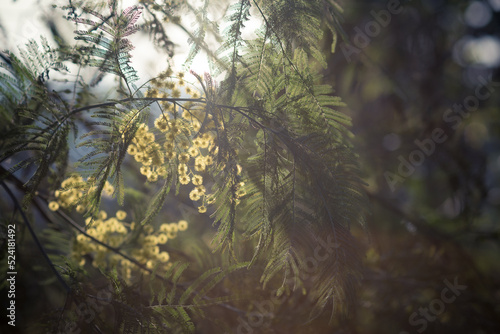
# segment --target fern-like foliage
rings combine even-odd
[[[350,223],[363,223],[365,202],[355,154],[350,143],[350,119],[337,109],[345,106],[317,72],[317,68],[326,65],[322,50],[323,22],[337,34],[341,11],[333,0],[275,0],[237,0],[228,9],[228,27],[223,33],[225,40],[211,57],[225,79],[219,84],[207,73],[203,78],[193,72],[203,91],[203,97],[181,98],[170,81],[172,73],[170,69],[150,82],[155,87],[144,94],[133,84],[139,79],[131,63],[132,43],[126,38],[139,30],[136,24],[143,7],[133,5],[119,14],[116,1],[110,0],[108,14],[84,6],[83,11],[96,19],[81,18],[74,12],[68,19],[89,29],[75,31],[77,40],[84,40],[90,46],[68,51],[103,72],[117,75],[128,89],[92,105],[50,90],[46,82],[50,69],[61,69],[58,59],[45,41],[41,52],[34,42],[21,55],[22,61],[11,54],[1,67],[8,72],[1,73],[0,90],[2,94],[0,118],[12,125],[2,147],[2,161],[16,155],[16,163],[8,173],[35,166],[27,185],[27,204],[48,174],[56,175],[54,183],[57,187],[69,161],[69,134],[74,133],[75,146],[84,152],[74,167],[79,174],[63,191],[78,187],[76,199],[87,210],[87,216],[97,217],[101,203],[101,195],[111,180],[120,205],[124,204],[124,174],[122,169],[129,148],[142,149],[144,171],[151,165],[162,169],[163,184],[155,187],[156,178],[147,179],[156,194],[130,227],[129,241],[146,242],[138,236],[153,223],[170,196],[180,194],[180,166],[187,172],[190,159],[200,154],[200,145],[193,144],[205,134],[210,138],[203,147],[208,153],[202,157],[203,167],[189,166],[191,171],[206,172],[210,183],[210,197],[203,185],[192,182],[203,202],[200,214],[207,210],[204,205],[210,200],[214,228],[213,251],[219,251],[224,264],[205,267],[193,275],[187,263],[176,262],[161,274],[130,258],[119,250],[93,238],[100,246],[130,260],[144,276],[130,283],[113,273],[106,278],[114,288],[108,302],[116,321],[112,326],[100,317],[90,325],[80,324],[87,332],[124,332],[195,333],[198,320],[206,317],[205,308],[218,303],[232,312],[246,312],[233,308],[224,288],[210,295],[233,272],[245,268],[257,273],[262,289],[275,287],[277,295],[291,296],[299,290],[312,306],[310,317],[318,316],[328,304],[345,310],[353,297],[356,283],[360,277],[361,249],[349,231]],[[208,31],[214,32],[218,29],[209,16],[209,4],[207,0],[200,9],[190,9],[196,15],[198,26],[190,35],[193,46],[187,60],[187,65],[201,49],[207,49],[204,39]],[[157,135],[148,132],[151,141],[135,137],[139,130],[147,128],[148,116],[154,107],[163,115],[155,123]],[[254,13],[262,24],[255,39],[244,41],[242,31]],[[78,304],[86,295],[75,288],[71,295]],[[183,144],[193,149],[194,153],[179,152]],[[145,6],[152,16],[156,6],[148,2]],[[86,132],[78,138],[78,126],[86,126]],[[72,223],[87,238],[83,228]],[[241,250],[246,246],[251,247],[251,253]]]
[[[71,297],[80,308],[79,312],[85,314],[86,308],[92,306],[100,310],[101,314],[95,314],[92,320],[93,326],[85,323],[85,316],[72,326],[91,332],[97,331],[93,327],[97,324],[101,329],[107,332],[132,333],[196,333],[196,327],[195,322],[206,317],[205,309],[214,305],[222,304],[231,300],[232,296],[207,297],[236,271],[243,270],[247,263],[243,263],[225,268],[215,267],[206,271],[189,281],[188,264],[177,262],[161,277],[153,272],[137,283],[131,284],[124,281],[113,272],[107,273],[102,277],[98,288],[91,284],[83,288],[75,289]],[[68,327],[68,323],[56,322],[57,330],[64,333],[63,328]]]
[[[224,165],[219,184],[218,193],[222,199],[217,203],[216,220],[219,224],[219,242],[230,245],[234,237],[236,221],[244,220],[247,236],[258,238],[254,261],[263,256],[267,262],[261,280],[265,285],[279,272],[283,277],[280,293],[290,288],[284,284],[291,277],[295,283],[293,289],[313,284],[309,296],[316,303],[311,315],[317,315],[329,301],[344,309],[353,295],[354,282],[359,278],[360,260],[359,246],[349,232],[349,223],[354,222],[363,223],[363,214],[359,209],[365,206],[361,182],[357,175],[356,158],[348,141],[351,135],[347,128],[350,124],[349,118],[334,108],[345,106],[338,97],[332,96],[332,87],[319,83],[320,78],[310,66],[310,55],[322,63],[319,43],[322,2],[283,1],[254,3],[266,24],[257,39],[243,42],[234,27],[241,27],[241,21],[232,26],[232,45],[245,44],[247,49],[238,49],[237,57],[225,58],[229,69],[220,94],[226,103],[240,107],[219,109],[220,116],[213,119],[225,131],[218,138],[220,160]],[[255,153],[248,156],[248,163],[242,166],[251,182],[247,187],[249,194],[247,206],[242,207],[243,217],[235,205],[237,185],[240,180],[236,168],[231,169],[231,162],[243,159],[236,154],[241,148],[235,134],[242,132],[243,125],[252,130],[255,143]],[[319,236],[330,239],[335,246],[328,258],[316,271],[314,277],[305,282],[301,277],[316,247],[320,244]],[[245,15],[231,17],[242,21]]]
[[[56,56],[56,51],[51,49],[46,40],[42,38],[42,46],[32,40],[26,46],[26,50],[20,50],[22,60],[13,54],[9,54],[9,63],[0,63],[1,67],[8,70],[9,74],[1,73],[2,113],[3,117],[11,121],[4,124],[6,132],[2,132],[2,153],[0,157],[0,161],[4,161],[20,152],[29,151],[22,159],[9,169],[9,173],[14,173],[19,170],[34,166],[35,170],[27,184],[28,194],[26,201],[30,199],[37,187],[48,174],[60,175],[64,174],[67,163],[68,141],[68,134],[73,125],[69,118],[69,108],[56,92],[50,92],[44,83],[49,77],[50,70],[64,70],[63,66]],[[9,123],[13,121],[22,126],[9,128]]]
[[[280,0],[278,1],[254,1],[261,11],[266,24],[266,28],[270,29],[278,40],[282,49],[288,53],[292,52],[294,48],[300,48],[312,55],[319,61],[323,61],[323,56],[317,41],[322,39],[323,32],[321,28],[322,11],[324,10],[324,1],[309,1],[301,0],[297,1],[287,0]]]
[[[249,0],[242,0],[234,4],[229,9],[232,13],[227,19],[230,24],[223,33],[225,37],[224,43],[222,44],[217,53],[221,58],[221,61],[226,64],[226,68],[228,68],[228,76],[226,79],[226,83],[230,90],[227,94],[232,95],[234,86],[236,88],[237,72],[236,67],[241,61],[241,57],[240,53],[243,45],[242,36],[242,32],[245,22],[249,20],[250,16],[250,11],[251,4]],[[228,53],[225,56],[224,53]]]
[[[205,40],[207,32],[218,33],[218,25],[208,18],[208,8],[210,4],[210,0],[204,0],[203,4],[204,5],[198,8],[194,8],[190,6],[191,12],[195,15],[197,27],[193,33],[189,33],[189,37],[188,41],[191,45],[191,48],[185,62],[185,66],[189,66],[192,62],[196,56],[202,49],[208,51],[209,49]]]
[[[142,6],[132,6],[126,9],[120,14],[117,11],[117,5],[116,1],[109,0],[109,7],[110,13],[106,16],[87,7],[83,7],[84,12],[92,15],[98,19],[97,21],[79,17],[69,17],[72,21],[90,26],[89,30],[76,30],[75,32],[78,36],[74,39],[87,41],[91,45],[86,51],[91,57],[88,65],[97,67],[103,72],[111,73],[123,78],[128,85],[138,79],[136,71],[130,64],[130,52],[134,47],[126,37],[130,36],[139,30],[139,26],[135,24],[139,18],[142,12]]]
[[[0,72],[0,117],[2,130],[6,130],[5,126],[14,121],[11,116],[13,109],[21,108],[27,106],[35,95],[40,94],[45,94],[43,90],[38,89],[45,80],[49,79],[50,70],[60,71],[65,69],[58,56],[57,50],[52,49],[46,39],[42,35],[41,40],[41,46],[36,40],[31,40],[26,45],[26,50],[20,49],[20,58],[10,52],[1,55],[0,68],[5,72]]]
[[[87,148],[89,152],[79,159],[79,166],[82,170],[83,175],[87,177],[88,181],[84,189],[87,195],[84,199],[89,209],[89,214],[95,215],[100,208],[101,195],[107,181],[112,180],[119,203],[123,203],[124,193],[121,166],[125,157],[128,147],[132,141],[139,126],[146,119],[148,106],[147,104],[136,104],[124,103],[123,107],[114,105],[92,112],[94,113],[90,116],[96,120],[88,123],[95,128],[80,137],[79,147]]]

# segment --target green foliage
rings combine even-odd
[[[98,21],[76,17],[69,17],[72,21],[90,26],[89,30],[76,30],[74,34],[79,35],[74,39],[87,41],[92,46],[83,48],[84,53],[88,55],[90,59],[87,65],[98,67],[102,72],[114,74],[123,78],[127,84],[131,83],[139,79],[135,71],[130,65],[130,60],[131,56],[129,52],[134,48],[130,41],[126,38],[139,30],[139,26],[135,25],[141,14],[143,8],[139,6],[132,6],[126,9],[119,15],[117,11],[117,2],[113,1],[109,3],[110,14],[103,15],[87,7],[82,7],[83,11],[96,17]]]
[[[212,21],[208,18],[208,8],[210,4],[210,0],[203,0],[203,6],[199,8],[191,8],[192,13],[195,15],[196,19],[197,29],[192,33],[190,33],[190,37],[188,41],[192,45],[184,65],[189,66],[194,59],[202,49],[208,50],[205,40],[207,32],[217,32],[218,28],[216,23]]]
[[[91,181],[87,184],[85,189],[89,195],[85,200],[89,203],[89,212],[95,215],[100,207],[101,194],[108,179],[112,179],[115,186],[115,191],[118,195],[119,203],[123,204],[124,191],[123,188],[123,179],[121,168],[128,146],[131,142],[139,125],[146,118],[147,110],[144,110],[147,106],[132,109],[130,104],[125,103],[124,105],[119,107],[115,105],[110,106],[104,106],[102,110],[95,111],[90,117],[99,120],[90,122],[89,125],[94,126],[95,130],[90,131],[82,135],[78,147],[86,147],[91,151],[79,159],[80,167],[83,175],[87,176]]]
[[[50,173],[63,175],[67,164],[68,140],[68,133],[73,125],[67,105],[57,93],[49,91],[43,83],[49,76],[50,69],[60,70],[65,68],[57,58],[56,51],[51,49],[46,39],[42,39],[42,50],[36,41],[30,41],[26,46],[27,50],[20,50],[22,60],[9,53],[7,63],[0,63],[1,67],[7,70],[9,74],[1,74],[2,81],[0,85],[2,89],[1,112],[5,121],[5,127],[2,132],[2,145],[3,151],[0,157],[0,162],[8,159],[18,152],[29,151],[34,154],[23,159],[9,169],[9,173],[14,173],[19,170],[35,165],[36,170],[27,183],[27,203],[44,178]],[[54,167],[53,171],[48,170],[50,166]]]
[[[237,70],[236,66],[242,61],[240,54],[240,51],[243,45],[242,35],[242,31],[244,28],[244,23],[248,20],[250,15],[249,11],[251,4],[249,0],[241,0],[240,2],[232,5],[229,10],[234,12],[227,19],[230,24],[230,26],[223,32],[225,36],[225,40],[217,52],[218,56],[228,53],[220,59],[221,61],[226,64],[226,68],[229,68],[228,78],[226,80],[230,91],[228,92],[229,96],[233,96],[233,91],[236,86],[237,74]]]
[[[33,41],[20,60],[12,55],[9,64],[1,65],[11,73],[0,76],[1,118],[9,122],[7,135],[2,135],[2,161],[10,159],[16,162],[3,177],[12,180],[18,170],[35,170],[24,188],[26,209],[32,209],[38,198],[53,199],[51,211],[86,210],[87,222],[76,223],[63,212],[58,218],[77,231],[77,241],[72,240],[72,254],[84,254],[101,270],[112,267],[113,273],[104,277],[94,272],[71,276],[69,299],[63,310],[66,326],[74,324],[88,332],[111,331],[127,333],[150,332],[194,333],[217,313],[213,308],[222,308],[239,316],[251,311],[249,305],[241,305],[230,297],[244,295],[227,281],[233,275],[247,270],[252,287],[286,299],[279,307],[295,307],[297,292],[305,295],[311,307],[310,319],[321,316],[326,306],[346,311],[353,303],[357,283],[361,276],[361,248],[349,230],[350,224],[363,224],[366,204],[356,158],[351,145],[350,118],[337,109],[346,106],[333,93],[333,88],[323,83],[317,68],[327,66],[322,51],[323,21],[337,34],[339,7],[334,1],[256,1],[240,0],[228,7],[227,26],[221,37],[223,41],[209,56],[224,79],[219,85],[208,73],[202,77],[192,72],[203,92],[202,97],[180,98],[170,68],[151,81],[139,77],[131,64],[132,43],[126,38],[138,31],[142,6],[132,6],[119,14],[118,1],[109,1],[109,12],[69,6],[68,20],[87,29],[75,31],[77,41],[84,41],[87,46],[52,50],[44,40],[42,52]],[[201,200],[200,213],[209,208],[214,229],[207,232],[212,238],[211,250],[219,265],[188,268],[189,258],[203,258],[179,245],[178,250],[168,249],[175,259],[167,266],[155,257],[164,243],[153,232],[162,216],[172,217],[175,209],[170,203],[183,194],[181,176],[201,177],[202,172],[208,189],[193,180],[192,201]],[[123,218],[106,219],[101,194],[109,193],[117,197],[119,206],[127,207],[127,184],[134,184],[140,189],[153,193],[147,207],[134,214],[135,223],[116,222]],[[90,85],[74,80],[70,98],[61,91],[48,89],[48,70],[62,68],[58,55],[63,59],[78,59],[81,72],[97,66],[99,73]],[[208,13],[210,2],[206,0],[201,9],[195,10],[198,26],[190,35],[193,46],[187,60],[187,65],[200,50],[208,48],[204,40],[207,32],[216,33]],[[103,100],[93,101],[90,92],[107,73],[118,76],[118,88]],[[98,277],[114,288],[103,301],[77,285],[82,284],[95,291],[91,277]],[[71,318],[74,310],[87,309],[99,301],[105,311],[88,321],[81,317]],[[199,153],[201,147],[210,152],[198,166],[188,166],[201,174],[188,175],[180,169]],[[253,16],[263,23],[254,40],[244,40],[242,32]],[[311,275],[304,273],[319,246],[326,243],[325,256]],[[141,174],[147,175],[148,183],[136,182],[138,173],[127,153],[143,146],[135,160],[142,163]],[[139,129],[147,129],[150,114],[159,114],[155,122],[155,132],[146,133],[152,140],[137,137]],[[148,13],[172,17],[171,9],[143,2]],[[175,136],[184,138],[195,152],[186,156]],[[117,262],[134,268],[133,274],[121,276]],[[116,265],[101,266],[105,250],[114,253],[109,261]],[[46,234],[55,246],[64,235],[57,232]],[[45,184],[56,190],[62,184],[55,196],[42,191]],[[203,134],[213,138],[213,143],[202,144]],[[174,235],[180,227],[161,227]],[[121,232],[130,234],[123,242],[117,235]],[[70,148],[82,150],[77,160]],[[144,155],[158,154],[158,162]],[[192,243],[204,242],[200,233]],[[94,16],[95,20],[81,17],[78,13]],[[105,242],[96,233],[111,236]],[[157,186],[158,175],[164,179],[163,185]],[[112,313],[115,322],[107,321],[106,316]],[[70,170],[75,176],[64,181]],[[180,87],[184,76],[175,79]],[[80,92],[86,99],[74,99]],[[235,321],[228,321],[225,325],[229,329]]]

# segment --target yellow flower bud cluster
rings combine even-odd
[[[184,91],[194,99],[200,98],[200,94],[193,90],[188,86],[186,86],[185,77],[185,74],[182,72],[177,73],[174,77],[174,71],[169,67],[168,69],[160,73],[158,77],[151,80],[152,87],[148,91],[146,95],[148,97],[175,98],[179,98],[181,95],[181,87],[185,86]],[[168,110],[168,103],[163,102],[163,107]],[[190,108],[192,104],[188,103],[184,108]]]
[[[138,129],[133,140],[133,144],[129,145],[127,152],[134,157],[136,161],[141,163],[143,165],[140,169],[141,174],[145,175],[149,182],[156,182],[159,176],[163,177],[167,175],[167,169],[165,165],[165,155],[160,145],[156,141],[155,134],[149,130],[149,127],[145,124],[141,124]]]
[[[180,184],[184,186],[192,184],[194,188],[189,192],[189,198],[194,201],[201,201],[202,205],[198,207],[200,213],[206,212],[207,195],[202,173],[206,172],[207,167],[214,164],[213,156],[217,153],[217,148],[214,143],[213,131],[214,127],[212,116],[202,109],[198,109],[188,102],[182,105],[166,101],[159,101],[163,112],[154,122],[154,129],[150,129],[145,123],[141,125],[127,151],[137,162],[141,163],[140,172],[147,177],[148,181],[155,182],[161,177],[166,177],[168,173],[175,173]],[[177,92],[180,86],[185,85],[183,73],[178,73],[174,82],[173,71],[169,68],[152,81],[153,87],[149,89],[146,95],[153,98],[175,98],[179,96]],[[185,91],[195,100],[200,95],[186,87]]]
[[[79,213],[84,213],[86,209],[85,194],[96,190],[97,186],[91,186],[92,182],[92,178],[85,181],[80,175],[73,175],[65,179],[61,184],[61,189],[55,191],[55,200],[49,202],[48,206],[50,210],[55,211],[61,207],[64,208],[68,208],[76,206],[76,211]],[[103,189],[103,196],[111,196],[114,192],[114,186],[107,181],[106,182]]]
[[[214,158],[209,154],[214,147],[212,134],[208,133],[204,133],[193,138],[191,137],[191,133],[195,132],[192,121],[189,121],[183,118],[169,119],[162,115],[155,120],[155,128],[164,134],[164,139],[158,139],[152,131],[150,131],[147,125],[141,124],[133,140],[133,143],[129,145],[127,152],[134,157],[136,161],[142,164],[140,168],[141,174],[146,176],[149,182],[156,182],[159,177],[166,177],[169,171],[173,169],[173,171],[177,165],[178,179],[181,184],[186,185],[192,181],[194,185],[201,185],[202,176],[194,174],[196,172],[204,172],[206,168],[214,163]],[[161,141],[164,145],[160,145]]]
[[[202,201],[202,205],[197,208],[201,214],[207,211],[205,206],[207,196],[203,176],[200,174],[206,171],[207,167],[215,164],[212,155],[215,150],[215,146],[213,142],[213,136],[209,133],[203,133],[202,135],[198,135],[194,138],[190,138],[182,139],[178,142],[174,141],[170,143],[167,141],[164,145],[166,149],[171,149],[172,145],[178,152],[177,159],[177,174],[179,183],[186,186],[191,184],[195,187],[189,192],[189,198],[193,201]],[[183,118],[192,125],[197,125],[197,121],[190,115],[184,111]],[[194,128],[198,126],[194,126],[192,131],[196,131]],[[190,141],[185,141],[187,139]]]
[[[112,217],[108,218],[106,211],[100,211],[98,214],[97,219],[93,220],[89,217],[86,221],[87,229],[87,234],[108,245],[113,248],[117,248],[125,241],[128,231],[123,221],[126,217],[126,213],[120,210],[116,213],[116,217]],[[110,251],[105,247],[96,243],[86,236],[80,233],[77,237],[73,246],[72,258],[80,262],[82,266],[85,262],[83,256],[91,253],[95,254],[92,264],[96,267],[103,266],[106,264],[106,257]]]
[[[156,230],[150,225],[144,227],[141,231],[137,240],[138,244],[133,248],[128,247],[120,250],[125,253],[150,269],[152,269],[157,264],[166,271],[171,264],[169,262],[170,256],[168,252],[161,250],[161,246],[167,243],[168,240],[176,238],[178,231],[185,231],[188,227],[187,221],[182,220],[176,223],[163,224]],[[76,237],[73,245],[71,257],[83,266],[85,263],[85,257],[88,256],[92,257],[92,266],[102,268],[111,267],[116,268],[125,279],[130,280],[133,272],[137,267],[133,263],[117,254],[112,250],[98,244],[85,235],[81,234]],[[137,228],[136,223],[128,223],[124,222],[127,216],[125,211],[120,210],[116,212],[115,217],[108,218],[106,211],[100,211],[97,218],[93,221],[88,217],[86,221],[87,227],[87,234],[113,248],[120,248],[127,240],[129,232]]]

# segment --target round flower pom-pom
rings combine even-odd
[[[192,201],[198,201],[201,197],[197,189],[196,188],[194,189],[190,192],[189,197]]]
[[[168,238],[166,234],[162,233],[157,236],[158,245],[159,244],[165,244],[168,240]]]
[[[169,254],[166,252],[162,252],[158,255],[158,259],[162,262],[168,262],[170,258]]]
[[[193,184],[198,186],[203,184],[203,180],[202,176],[198,175],[194,175],[192,179]]]
[[[179,182],[184,185],[185,185],[189,184],[190,180],[190,177],[187,175],[180,175],[179,178]]]
[[[116,213],[116,218],[119,220],[124,220],[126,218],[127,214],[126,212],[122,210],[118,210]]]
[[[57,211],[59,208],[59,204],[55,201],[51,201],[48,205],[49,209],[52,211]]]
[[[186,230],[188,226],[188,222],[185,220],[180,220],[178,223],[178,227],[179,231],[184,231]]]

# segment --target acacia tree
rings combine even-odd
[[[221,34],[208,14],[212,4],[207,0],[198,8],[181,1],[156,2],[148,0],[122,10],[120,2],[71,2],[57,8],[74,27],[75,43],[56,38],[57,48],[45,39],[30,42],[18,52],[5,52],[0,63],[2,185],[14,214],[2,218],[4,224],[15,224],[19,274],[26,270],[23,255],[36,253],[46,262],[36,273],[56,282],[45,287],[45,293],[52,296],[52,308],[34,322],[30,332],[80,333],[137,332],[305,332],[304,321],[315,319],[321,324],[348,309],[360,277],[361,249],[349,230],[350,224],[363,223],[364,197],[349,133],[350,118],[337,109],[344,106],[331,87],[323,82],[321,72],[325,65],[323,30],[328,28],[334,37],[332,51],[339,32],[341,9],[333,0],[301,1],[235,1],[226,9],[227,27]],[[186,69],[201,50],[213,67],[213,74],[178,71],[171,63],[154,78],[139,77],[129,52],[135,47],[129,38],[140,31],[149,31],[152,43],[171,57],[175,50],[167,34],[169,25],[176,25],[189,34],[192,47],[184,65]],[[243,39],[244,26],[253,18],[262,22],[252,38]],[[196,19],[196,29],[186,28],[180,17],[190,12]],[[106,94],[100,94],[106,77],[115,77],[115,87]],[[216,36],[221,43],[213,49],[205,40],[208,35]],[[219,83],[212,76],[224,78]]]

